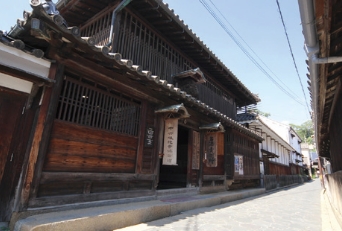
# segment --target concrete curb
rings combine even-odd
[[[219,193],[189,196],[185,196],[179,195],[173,199],[165,200],[156,200],[143,202],[115,205],[97,207],[64,211],[36,215],[20,220],[15,224],[14,231],[41,231],[45,230],[54,231],[69,231],[80,230],[84,231],[105,230],[110,230],[122,228],[167,217],[176,215],[182,212],[203,207],[209,207],[263,194],[265,193],[265,188],[259,188],[255,189],[248,189],[236,191],[229,191]]]

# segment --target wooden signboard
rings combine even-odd
[[[200,133],[196,131],[193,131],[193,145],[192,162],[192,169],[197,170],[199,170],[200,164]]]
[[[146,130],[145,139],[145,147],[153,147],[154,139],[154,133],[155,131],[153,126],[147,126]]]
[[[218,141],[217,137],[218,133],[214,132],[215,133],[209,132],[211,133],[206,133],[205,140],[205,152],[206,166],[209,167],[217,167],[217,150],[218,146],[217,141]]]
[[[177,165],[177,147],[178,127],[178,119],[167,119],[165,120],[164,141],[164,150],[163,165]]]

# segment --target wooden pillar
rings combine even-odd
[[[37,119],[35,131],[34,131],[32,144],[30,150],[28,163],[24,178],[19,207],[19,210],[27,209],[28,205],[29,199],[36,197],[37,192],[41,173],[44,161],[49,143],[50,134],[57,107],[60,92],[62,85],[64,73],[64,66],[56,63],[52,64],[50,69],[49,78],[55,80],[55,84],[50,88],[45,88],[45,89]]]
[[[141,113],[139,137],[139,139],[137,151],[136,170],[135,172],[138,174],[142,172],[142,165],[144,150],[144,145],[146,129],[147,113],[147,108],[148,106],[146,101],[143,101],[141,105]]]
[[[187,154],[188,152],[187,170],[186,185],[191,187],[191,182],[192,166],[192,162],[193,144],[193,131],[191,130],[189,130],[188,137],[188,149]]]
[[[157,122],[158,124],[157,135],[158,133],[157,146],[157,153],[155,171],[156,178],[155,180],[154,187],[156,188],[158,187],[160,172],[160,164],[163,153],[163,139],[164,135],[165,121],[163,117],[162,116],[158,116]]]
[[[200,189],[201,189],[203,180],[203,168],[204,166],[203,167],[204,162],[203,164],[204,158],[204,141],[205,133],[206,132],[202,131],[200,133],[200,166],[199,171],[198,184]]]

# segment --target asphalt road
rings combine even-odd
[[[200,231],[229,230],[274,231],[278,230],[281,231],[287,230],[296,231],[341,231],[331,211],[327,205],[327,201],[324,199],[319,180],[317,179],[308,183],[267,193],[263,195],[216,206],[187,211],[175,216],[120,229],[120,231],[157,231]]]

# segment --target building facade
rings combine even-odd
[[[303,33],[305,41],[305,49],[307,53],[308,59],[307,63],[309,72],[308,77],[308,86],[311,98],[312,118],[314,126],[317,151],[319,157],[317,161],[321,175],[325,172],[331,172],[326,174],[322,183],[327,191],[329,196],[330,203],[334,208],[335,214],[340,221],[342,216],[341,196],[342,192],[340,187],[342,179],[342,157],[341,153],[342,145],[341,139],[342,135],[342,126],[341,122],[342,114],[341,104],[342,102],[341,79],[341,67],[342,63],[341,52],[341,40],[342,36],[341,29],[342,21],[340,14],[342,7],[339,1],[322,1],[300,0],[298,1],[303,29]],[[322,168],[328,162],[330,171],[326,171]]]
[[[133,198],[137,197],[154,198],[157,190],[179,188],[195,188],[199,191],[208,192],[228,189],[238,185],[258,185],[260,180],[259,159],[259,144],[262,140],[261,136],[236,122],[236,107],[257,103],[259,99],[246,88],[229,70],[161,0],[135,1],[97,1],[95,8],[91,0],[81,1],[59,1],[57,6],[50,1],[31,1],[32,12],[24,12],[24,17],[7,35],[2,35],[2,39],[23,43],[26,50],[34,48],[43,51],[44,59],[52,61],[48,76],[49,88],[39,84],[38,89],[41,93],[29,134],[29,141],[25,148],[26,152],[23,164],[18,167],[21,178],[16,184],[17,190],[9,195],[14,203],[6,203],[10,210],[3,210],[2,220],[8,220],[15,214],[52,207],[62,209],[62,205],[115,200],[121,198]],[[6,153],[8,162],[11,156]]]

